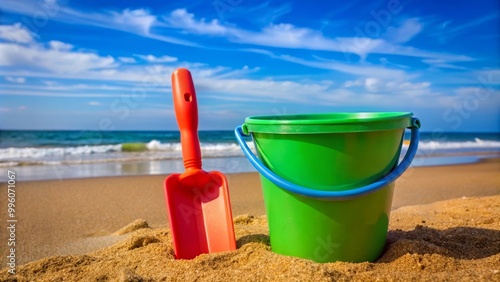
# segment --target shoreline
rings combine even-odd
[[[16,210],[19,221],[17,231],[19,265],[50,256],[87,253],[110,245],[125,238],[118,236],[109,236],[116,231],[137,219],[144,219],[151,228],[168,228],[168,221],[163,192],[163,182],[167,175],[153,175],[151,176],[128,176],[36,181],[17,181],[16,186]],[[491,196],[500,194],[500,158],[484,159],[478,163],[432,167],[419,167],[411,168],[397,181],[392,204],[393,211],[404,207],[429,204],[450,199]],[[226,174],[229,184],[233,217],[245,214],[257,216],[266,215],[258,172]],[[6,262],[6,249],[2,248],[2,269]],[[0,206],[7,206],[6,197],[1,196]],[[2,232],[0,236],[0,242],[6,242],[6,233]],[[6,182],[0,185],[3,194],[6,190]]]
[[[3,169],[15,171],[19,176],[19,181],[43,181],[108,177],[139,176],[167,175],[173,173],[181,173],[184,169],[182,159],[177,159],[171,160],[162,160],[126,161],[113,161],[93,163],[46,165],[32,165],[2,166]],[[436,167],[458,165],[473,164],[492,159],[500,158],[500,152],[464,152],[460,153],[427,155],[421,156],[417,155],[409,168],[424,167]],[[256,172],[256,170],[244,156],[238,157],[228,157],[206,158],[203,161],[203,168],[207,171],[220,171],[226,174],[249,173]],[[8,181],[6,175],[0,175],[0,182]]]

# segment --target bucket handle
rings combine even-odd
[[[375,182],[365,186],[353,189],[340,191],[326,191],[307,188],[290,182],[277,175],[264,165],[253,153],[243,139],[243,137],[250,137],[250,134],[245,134],[241,126],[236,127],[235,134],[237,140],[243,152],[253,166],[265,177],[274,184],[289,192],[312,198],[316,198],[326,200],[339,200],[353,198],[377,191],[391,183],[401,176],[407,169],[410,165],[417,151],[419,140],[419,135],[420,121],[416,118],[412,118],[410,127],[408,127],[411,131],[411,140],[407,151],[401,163],[388,174],[379,180]]]

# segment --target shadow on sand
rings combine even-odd
[[[268,246],[270,246],[270,238],[268,235],[262,234],[253,234],[249,235],[243,236],[237,240],[237,248],[241,248],[244,245],[250,243],[259,243],[264,244]]]
[[[409,231],[395,230],[391,230],[388,232],[386,244],[384,251],[377,262],[391,262],[408,253],[413,254],[437,254],[460,259],[468,259],[468,260],[485,258],[500,253],[500,231],[482,228],[466,227],[455,227],[443,230],[439,230],[421,225],[417,225],[414,230]]]
[[[437,254],[458,259],[466,259],[468,260],[486,258],[500,253],[500,231],[482,228],[466,227],[455,227],[443,230],[440,230],[420,225],[417,225],[412,231],[394,230],[388,232],[385,248],[381,256],[376,262],[381,263],[391,262],[407,254]],[[240,248],[244,245],[250,243],[261,243],[270,246],[270,239],[268,235],[262,234],[252,234],[240,237],[237,241],[237,247]]]

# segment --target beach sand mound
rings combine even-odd
[[[279,255],[271,252],[266,218],[245,215],[234,218],[238,250],[233,252],[201,255],[192,260],[175,260],[169,229],[146,229],[147,223],[138,221],[132,224],[133,228],[123,240],[109,247],[83,255],[61,256],[46,258],[17,267],[17,275],[10,275],[6,269],[0,272],[0,280],[5,281],[197,281],[393,281],[500,281],[500,195],[490,197],[457,199],[420,206],[409,206],[393,211],[385,251],[376,262],[353,263],[341,262],[320,264],[307,260]]]
[[[124,235],[143,228],[149,228],[149,226],[147,222],[143,219],[137,219],[124,227],[115,232],[114,235]]]

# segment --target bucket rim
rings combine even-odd
[[[410,127],[413,114],[412,112],[332,112],[330,113],[300,114],[278,115],[259,115],[246,117],[243,127],[244,133],[276,133],[280,134],[293,133],[324,133],[347,132],[355,132],[387,130]]]
[[[356,198],[379,190],[398,179],[409,167],[417,152],[419,140],[419,131],[421,124],[419,118],[411,118],[411,125],[407,127],[411,130],[411,137],[409,146],[405,155],[401,162],[387,174],[379,180],[370,184],[357,188],[346,190],[327,190],[329,191],[313,189],[296,184],[285,179],[277,175],[269,168],[261,162],[257,156],[252,152],[243,138],[252,136],[246,133],[241,126],[235,127],[235,136],[244,154],[250,162],[259,172],[263,176],[277,186],[289,192],[311,198],[327,200],[343,200]]]

